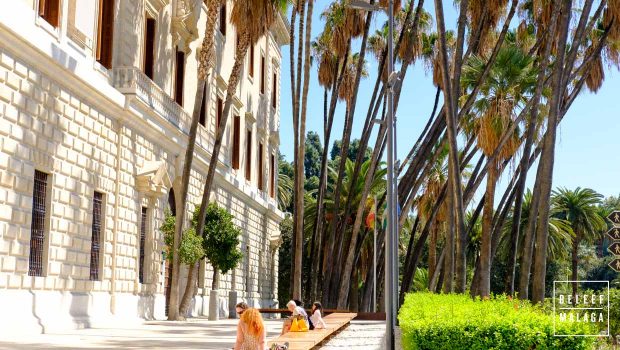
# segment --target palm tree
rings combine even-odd
[[[251,45],[255,45],[262,36],[268,31],[278,15],[286,6],[286,0],[269,0],[264,2],[242,1],[235,1],[231,12],[231,22],[236,28],[239,40],[236,45],[235,59],[228,82],[226,99],[220,124],[216,132],[214,144],[205,181],[198,220],[198,235],[202,237],[207,207],[209,200],[210,194],[224,134],[234,95],[235,95],[246,53]],[[190,298],[187,287],[184,297],[184,303],[188,308]],[[216,3],[208,3],[208,6],[218,8],[221,3],[217,0],[209,0]],[[194,284],[193,275],[188,284]],[[213,36],[216,32],[212,31],[206,34]],[[218,276],[214,276],[214,281],[218,281]],[[216,282],[213,287],[218,287]]]
[[[287,174],[280,172],[278,176],[277,192],[278,206],[281,211],[285,211],[290,205],[292,200],[293,186],[293,181]]]
[[[563,259],[567,257],[567,252],[571,250],[571,245],[574,235],[570,222],[559,217],[558,208],[552,206],[549,221],[549,244],[547,248],[547,254],[551,259],[558,260]],[[514,218],[512,212],[508,217],[502,229],[498,250],[499,254],[503,256],[509,256],[510,246],[510,236]],[[518,243],[517,252],[523,252],[525,230],[530,220],[529,216],[523,214],[520,219],[518,238]],[[529,213],[532,203],[532,191],[529,189],[524,193],[521,212],[525,213]],[[523,260],[523,255],[519,257]]]
[[[578,187],[574,190],[570,190],[563,188],[553,191],[552,203],[553,207],[556,212],[555,216],[569,222],[574,233],[572,241],[572,281],[578,281],[578,266],[579,262],[578,249],[581,242],[593,243],[598,238],[606,226],[605,220],[599,214],[598,207],[602,202],[603,196],[591,189]],[[573,300],[577,293],[577,282],[572,282]]]
[[[501,164],[518,150],[521,138],[518,126],[505,145],[497,152],[505,130],[509,129],[514,122],[516,112],[523,104],[534,89],[536,81],[536,72],[532,67],[532,59],[517,46],[511,45],[501,48],[489,74],[480,89],[480,97],[475,101],[472,114],[467,116],[466,124],[466,132],[476,136],[478,147],[487,158],[487,183],[485,192],[480,257],[480,268],[478,288],[476,292],[482,297],[488,297],[490,293],[491,243],[493,225],[495,190],[498,177],[501,173]],[[462,84],[465,89],[473,89],[486,65],[485,59],[479,56],[473,56],[466,64],[463,69]],[[499,154],[497,158],[493,158],[495,154]]]
[[[210,95],[204,91],[209,85],[207,82],[210,70],[214,65],[214,39],[213,35],[217,18],[218,9],[220,5],[220,0],[207,0],[207,23],[205,32],[198,61],[197,88],[192,116],[192,120],[188,137],[188,144],[186,150],[185,159],[181,181],[181,194],[180,201],[182,210],[178,211],[173,242],[173,257],[170,294],[168,309],[168,320],[177,320],[185,317],[193,289],[194,282],[192,278],[188,281],[184,295],[179,308],[179,281],[180,267],[178,249],[180,244],[185,218],[185,209],[187,205],[187,199],[192,161],[193,161],[195,143],[197,134],[197,129],[200,117],[200,109],[203,97]],[[192,273],[194,269],[190,267]],[[205,102],[205,109],[207,105]],[[190,273],[191,277],[194,275]]]
[[[448,172],[447,165],[447,155],[448,149],[444,146],[439,146],[443,148],[438,158],[432,166],[432,168],[426,179],[423,191],[418,203],[418,211],[422,217],[426,220],[430,219],[433,207],[440,196],[441,190],[447,179]],[[444,201],[434,219],[431,229],[429,245],[428,262],[428,275],[432,277],[437,267],[437,244],[439,233],[439,228],[442,222],[446,221],[448,208],[446,200]],[[430,284],[428,287],[431,288]]]

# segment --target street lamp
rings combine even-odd
[[[387,99],[388,103],[386,119],[387,125],[387,209],[387,238],[385,244],[385,288],[386,332],[386,349],[391,350],[395,349],[394,338],[398,301],[398,223],[397,200],[397,178],[395,174],[395,155],[396,151],[395,138],[394,97],[393,89],[398,79],[398,73],[394,71],[393,35],[394,31],[393,0],[389,0],[387,11],[388,18],[388,36],[387,43],[388,49],[387,62],[388,80]],[[349,0],[349,8],[368,11],[386,11],[383,7],[360,0]]]

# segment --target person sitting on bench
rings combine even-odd
[[[285,334],[285,333],[289,332],[290,328],[291,327],[293,318],[301,316],[302,317],[303,317],[305,322],[308,323],[308,316],[306,312],[303,308],[303,307],[297,305],[297,303],[293,300],[292,300],[287,303],[287,307],[290,312],[292,313],[292,317],[285,320],[281,334]]]

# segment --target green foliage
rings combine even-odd
[[[610,334],[615,337],[620,335],[620,288],[610,288],[610,295],[609,299],[610,303]]]
[[[179,247],[179,259],[183,264],[192,265],[194,264],[204,256],[203,241],[202,237],[197,236],[194,226],[185,231],[181,240]],[[170,211],[166,208],[165,213],[164,221],[160,227],[160,229],[164,235],[165,251],[166,256],[172,256],[172,249],[174,242],[174,235],[175,231],[176,217],[172,215]]]
[[[173,247],[173,243],[175,230],[176,217],[172,215],[171,211],[168,209],[166,209],[164,215],[164,221],[160,227],[160,231],[163,233],[165,246],[165,252],[166,256],[171,256],[171,248]]]
[[[241,232],[233,223],[233,216],[224,209],[219,207],[216,203],[210,203],[206,209],[205,217],[206,216],[203,235],[203,245],[205,256],[213,267],[225,274],[236,266],[242,258],[242,254],[238,247],[240,242],[239,239]],[[192,226],[197,226],[199,211],[197,206],[192,219]]]
[[[429,284],[431,276],[429,276],[428,271],[428,269],[424,268],[417,268],[414,277],[413,283],[413,287],[415,291],[427,291],[428,289]]]
[[[181,240],[179,248],[179,253],[180,261],[184,264],[193,265],[205,255],[205,252],[203,248],[203,238],[197,235],[196,230],[192,227],[185,231]]]
[[[319,177],[321,168],[321,158],[323,151],[323,147],[320,140],[318,133],[311,131],[307,133],[305,144],[305,148],[304,163],[305,175],[306,179],[314,177]]]
[[[547,314],[539,307],[533,306],[526,301],[511,300],[504,296],[498,296],[486,301],[474,300],[467,295],[457,294],[442,295],[430,293],[413,293],[407,295],[399,315],[404,349],[466,349],[591,349],[594,341],[591,337],[554,337],[554,317]],[[561,334],[588,334],[592,329],[589,323],[556,322],[556,333]]]
[[[360,139],[353,139],[350,143],[347,154],[348,159],[354,162],[356,160],[360,145]],[[330,154],[331,160],[336,160],[340,156],[341,152],[342,144],[341,140],[335,140],[331,149]],[[371,157],[372,153],[372,149],[368,147],[365,152],[363,162],[367,161]]]
[[[291,240],[293,232],[293,221],[291,216],[287,215],[280,223],[280,228],[282,243],[279,248],[278,282],[278,298],[280,307],[284,307],[291,298],[291,272],[292,250]]]

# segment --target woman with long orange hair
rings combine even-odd
[[[240,322],[238,324],[237,333],[237,337],[234,350],[264,350],[265,346],[265,329],[262,317],[257,308],[249,308],[242,313]]]

